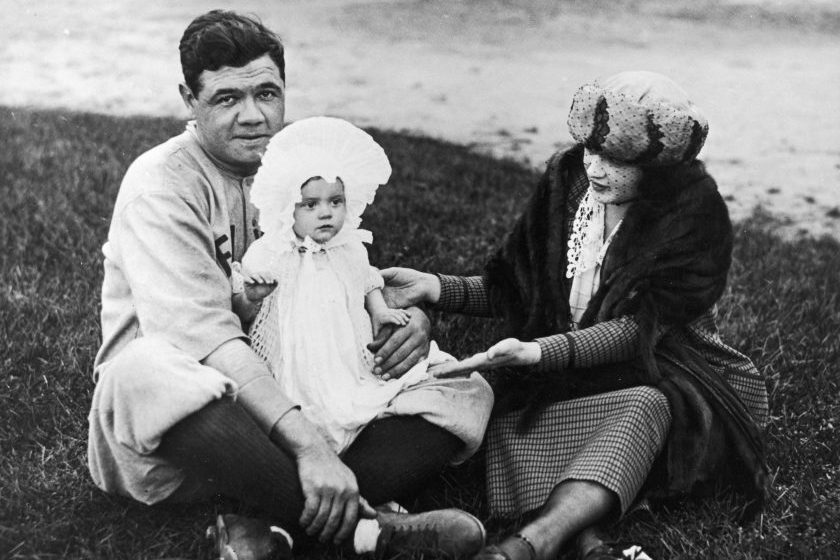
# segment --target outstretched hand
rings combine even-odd
[[[514,338],[508,338],[497,343],[487,350],[460,361],[450,361],[435,365],[429,368],[429,374],[438,378],[446,378],[468,376],[474,371],[484,371],[506,366],[525,366],[539,363],[541,356],[541,350],[539,344],[535,342],[523,342]]]

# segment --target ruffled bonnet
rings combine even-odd
[[[304,183],[312,177],[320,177],[329,182],[342,181],[347,205],[347,215],[343,229],[357,229],[361,222],[361,215],[368,204],[372,203],[378,187],[388,181],[392,170],[385,152],[369,134],[345,120],[329,117],[313,117],[300,120],[286,126],[272,138],[268,145],[251,190],[251,201],[260,210],[259,223],[265,237],[271,239],[287,239],[293,235],[294,213],[295,204],[302,200],[301,189]]]
[[[581,86],[574,95],[568,118],[568,127],[574,139],[594,153],[600,153],[619,161],[645,166],[671,165],[690,161],[695,158],[704,144],[708,131],[707,119],[679,85],[661,74],[644,71],[629,71],[614,75],[606,79]]]

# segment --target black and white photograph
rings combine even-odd
[[[840,4],[830,0],[148,0],[0,1],[0,559],[301,560],[526,560],[831,559],[840,556],[840,119]]]

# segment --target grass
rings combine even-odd
[[[0,121],[0,368],[0,558],[124,558],[199,557],[202,531],[214,510],[210,505],[153,509],[101,493],[91,484],[86,467],[86,417],[93,386],[90,375],[99,340],[98,317],[101,254],[115,194],[127,164],[140,153],[181,130],[183,124],[169,119],[132,118],[1,108]],[[840,506],[840,440],[834,433],[840,422],[840,393],[836,374],[840,366],[840,244],[830,239],[783,241],[772,234],[773,218],[759,215],[738,227],[730,286],[720,305],[723,338],[752,357],[766,376],[771,400],[771,421],[767,432],[773,493],[763,516],[749,527],[733,524],[735,505],[730,496],[658,510],[652,519],[629,521],[617,530],[647,543],[657,558],[833,558],[840,535],[836,520]],[[454,273],[474,273],[511,224],[537,176],[515,163],[485,158],[444,142],[391,132],[373,131],[391,158],[395,173],[390,185],[381,190],[364,223],[377,235],[371,258],[377,265],[402,265]],[[486,516],[480,481],[481,462],[476,460],[444,474],[426,493],[426,504],[455,504]],[[462,355],[485,346],[495,336],[493,324],[459,317],[438,317],[436,337],[444,349]],[[315,550],[310,557],[330,557],[335,551]]]

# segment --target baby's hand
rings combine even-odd
[[[374,337],[377,335],[382,327],[387,324],[391,324],[397,326],[406,326],[411,318],[408,312],[402,309],[391,309],[389,308],[376,313],[371,316]]]
[[[248,300],[252,302],[260,301],[269,295],[277,286],[277,280],[271,277],[269,274],[260,272],[244,272],[244,291]]]

